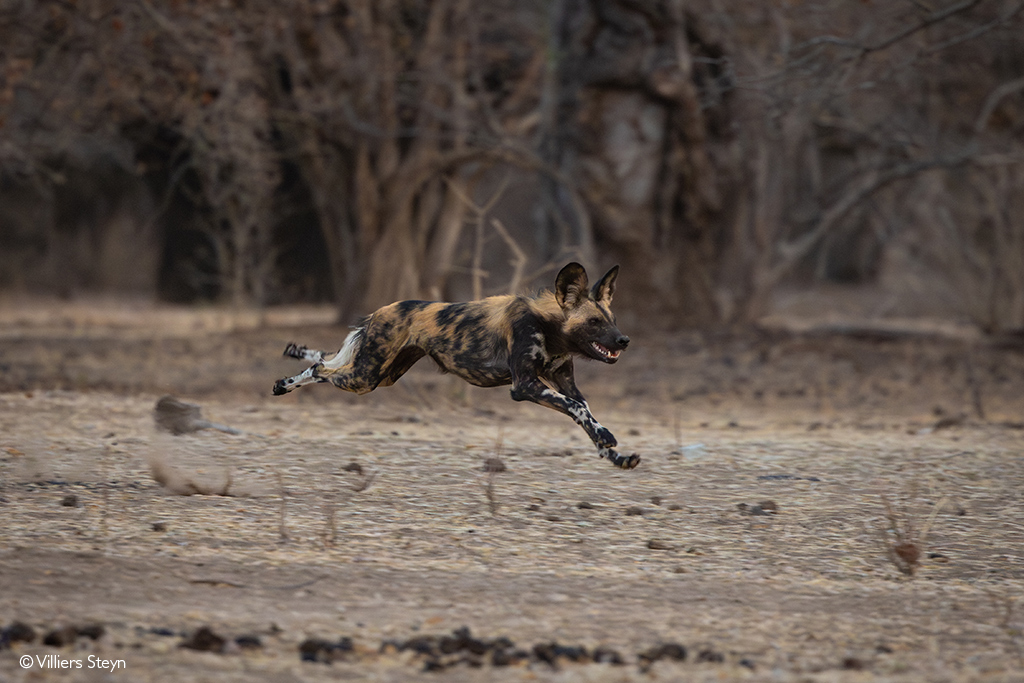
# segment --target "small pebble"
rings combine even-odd
[[[484,462],[482,468],[484,472],[494,473],[505,472],[508,468],[501,459],[496,457],[488,457]]]
[[[216,652],[220,653],[224,651],[224,647],[226,642],[224,638],[216,634],[208,626],[203,626],[196,631],[193,635],[182,642],[178,647],[202,651]]]

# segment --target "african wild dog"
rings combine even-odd
[[[515,401],[529,400],[567,414],[585,430],[598,449],[598,454],[624,470],[636,467],[640,460],[638,455],[623,456],[613,449],[618,444],[611,432],[595,420],[574,381],[573,356],[580,356],[614,364],[630,340],[617,329],[610,307],[619,266],[615,266],[590,290],[585,270],[579,263],[569,263],[557,275],[554,292],[546,291],[532,297],[505,295],[463,303],[400,301],[378,309],[348,336],[341,350],[328,359],[325,353],[289,344],[283,355],[315,363],[301,374],[277,381],[272,392],[277,396],[312,382],[329,382],[342,389],[360,394],[393,384],[417,361],[428,354],[444,372],[450,372],[476,386],[491,387],[512,384],[511,395]]]

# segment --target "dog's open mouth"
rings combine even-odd
[[[615,360],[619,357],[621,350],[612,351],[599,343],[595,342],[591,342],[592,347],[600,357],[609,360]]]

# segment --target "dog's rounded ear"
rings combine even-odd
[[[614,265],[595,285],[592,292],[592,297],[596,302],[605,306],[610,306],[615,289],[615,283],[619,269],[619,265]]]
[[[571,262],[562,268],[556,277],[555,290],[556,301],[562,309],[567,310],[574,308],[587,298],[588,288],[588,278],[583,266],[575,262]]]

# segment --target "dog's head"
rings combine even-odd
[[[556,278],[555,298],[565,315],[563,334],[575,351],[587,357],[610,363],[616,362],[621,352],[627,347],[629,340],[617,327],[610,308],[619,266],[614,266],[590,289],[586,271],[580,264],[573,262],[563,267]]]

